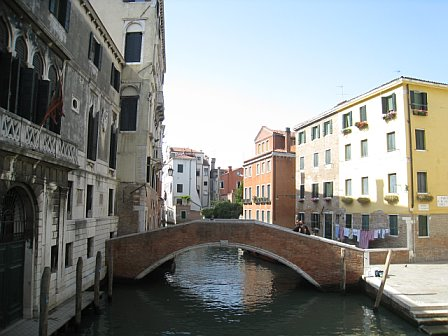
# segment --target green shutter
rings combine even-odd
[[[397,111],[396,104],[396,95],[394,92],[391,97],[392,97],[392,109],[393,111]]]

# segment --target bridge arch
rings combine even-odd
[[[345,277],[347,285],[354,285],[358,283],[363,273],[364,265],[364,250],[342,243],[320,237],[304,235],[294,232],[290,229],[253,220],[198,220],[186,223],[178,224],[147,232],[114,238],[108,241],[108,250],[113,257],[113,263],[114,277],[120,279],[141,279],[159,266],[179,254],[195,248],[206,246],[217,246],[236,247],[262,254],[274,259],[293,269],[309,282],[322,289],[329,289],[333,287],[339,287],[342,279],[341,251],[345,250]]]

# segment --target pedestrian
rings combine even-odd
[[[303,223],[301,220],[296,220],[296,224],[294,228],[293,229],[294,232],[301,232]]]
[[[311,233],[308,227],[309,226],[303,225],[302,228],[302,233],[306,234],[307,235],[311,235]]]

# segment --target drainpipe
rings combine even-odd
[[[409,151],[410,173],[410,186],[407,191],[410,192],[411,198],[411,205],[410,209],[411,215],[411,230],[410,241],[408,241],[408,246],[412,251],[412,259],[415,253],[414,232],[414,217],[415,219],[414,212],[414,176],[413,157],[412,138],[411,115],[410,109],[411,110],[410,106],[409,95],[409,84],[406,84],[406,101],[408,129],[409,143]]]

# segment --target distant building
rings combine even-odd
[[[363,248],[403,248],[409,250],[411,260],[420,261],[446,260],[448,249],[448,192],[446,185],[448,166],[446,131],[448,116],[445,112],[448,99],[448,85],[404,77],[400,77],[350,100],[345,101],[326,112],[298,125],[294,129],[297,139],[296,187],[299,192],[297,207],[298,216],[320,230],[319,235],[355,244]]]
[[[260,130],[255,139],[255,156],[245,161],[243,166],[244,172],[243,211],[243,217],[246,219],[254,219],[265,222],[292,228],[295,222],[295,201],[296,197],[295,182],[295,138],[288,127],[285,131],[276,131],[263,126]]]
[[[174,224],[201,218],[201,210],[210,207],[210,167],[209,158],[201,151],[197,151],[189,148],[167,147],[167,160],[163,168],[163,197],[165,201],[165,220],[167,224]],[[167,172],[172,169],[172,176]]]
[[[231,202],[235,202],[235,197],[236,191],[240,188],[243,183],[244,177],[244,168],[238,168],[233,171],[232,166],[229,166],[228,169],[224,170],[219,169],[220,176],[219,177],[219,200],[226,200]]]
[[[91,2],[99,14],[119,50],[122,54],[126,63],[121,79],[120,99],[122,112],[120,116],[117,159],[117,177],[120,182],[118,189],[117,212],[119,219],[118,234],[120,235],[151,230],[161,226],[161,212],[163,205],[161,195],[162,141],[164,134],[164,106],[163,85],[166,66],[165,51],[163,0],[143,1],[122,1],[96,0]]]

